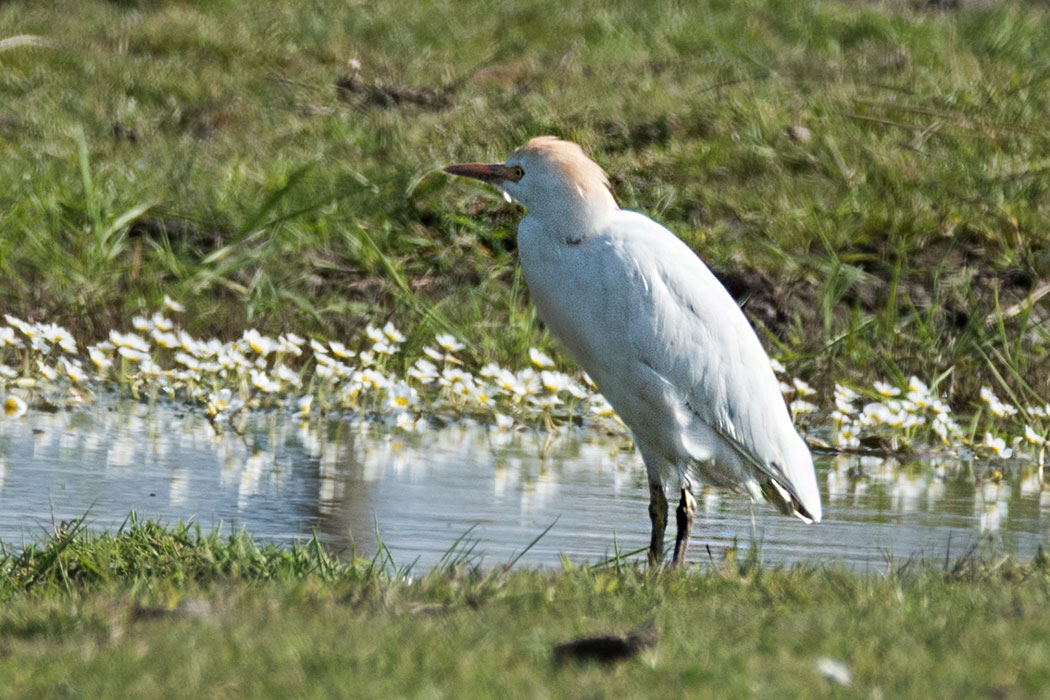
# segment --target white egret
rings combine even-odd
[[[498,187],[528,210],[518,228],[518,252],[530,293],[541,319],[570,350],[633,433],[647,469],[652,530],[648,560],[660,563],[668,514],[667,486],[680,490],[673,566],[683,565],[697,505],[690,491],[692,478],[769,501],[783,512],[813,523],[821,520],[821,503],[810,450],[793,425],[767,355],[739,306],[699,257],[669,230],[640,213],[618,208],[604,172],[573,143],[546,136],[530,140],[501,164],[469,163],[447,166],[446,173],[474,178]]]

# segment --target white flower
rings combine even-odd
[[[314,356],[315,361],[318,366],[323,366],[330,367],[338,364],[338,360],[326,354],[316,353]]]
[[[435,342],[443,349],[447,352],[457,352],[465,348],[464,344],[458,341],[455,337],[450,334],[438,334],[435,338]]]
[[[258,330],[254,329],[249,329],[244,332],[242,338],[252,350],[262,357],[265,357],[277,350],[277,342],[271,337],[260,334]]]
[[[851,415],[856,411],[854,404],[860,397],[859,393],[844,385],[836,383],[834,391],[834,399],[837,411],[842,414]]]
[[[835,398],[851,403],[859,399],[860,395],[852,389],[842,384],[836,383],[834,389]]]
[[[461,383],[465,385],[469,388],[474,386],[473,376],[461,369],[452,367],[447,367],[442,370],[439,380],[440,385],[446,387],[451,387],[457,383]]]
[[[133,362],[142,362],[149,359],[149,353],[127,346],[119,346],[116,351],[123,357]]]
[[[207,409],[209,416],[214,417],[231,408],[231,393],[229,389],[223,389],[218,392],[210,395],[208,400]]]
[[[785,366],[781,362],[774,358],[770,358],[770,363],[771,367],[776,374],[783,374],[786,370]]]
[[[173,349],[181,346],[178,338],[174,333],[162,331],[155,327],[150,333],[152,338],[160,347],[168,349]]]
[[[50,352],[51,346],[41,335],[37,334],[34,327],[34,334],[29,337],[31,349],[35,352],[42,354],[46,354]]]
[[[553,360],[546,354],[536,348],[532,347],[529,350],[530,361],[539,368],[547,368],[555,366]]]
[[[509,416],[500,413],[496,413],[494,417],[497,429],[504,431],[510,430],[514,424],[514,420]]]
[[[62,327],[55,324],[38,324],[38,330],[43,338],[52,343],[59,345],[66,353],[75,353],[77,350],[76,342],[71,333]]]
[[[117,349],[131,349],[143,354],[147,353],[150,348],[147,341],[134,333],[123,334],[115,330],[111,330],[109,334],[109,340]]]
[[[352,375],[352,379],[363,388],[378,389],[384,388],[389,384],[389,380],[381,373],[372,369],[363,369],[365,370],[355,371]]]
[[[1042,445],[1047,444],[1045,438],[1036,432],[1032,426],[1025,424],[1024,439],[1034,445]]]
[[[300,396],[297,402],[297,410],[304,415],[308,415],[311,411],[312,405],[314,398],[311,394]]]
[[[789,408],[793,416],[811,413],[816,411],[818,407],[812,403],[799,399],[798,399],[790,403]]]
[[[28,337],[36,336],[37,331],[33,325],[19,319],[8,314],[5,314],[4,318],[9,325],[16,328]]]
[[[180,303],[174,300],[169,296],[165,295],[163,299],[163,305],[169,310],[173,312],[179,313],[185,311],[185,307]]]
[[[250,375],[252,384],[260,390],[266,393],[275,393],[281,391],[281,386],[279,382],[271,378],[264,372],[252,369]]]
[[[232,347],[224,347],[217,358],[217,360],[225,369],[232,369],[247,368],[252,365],[245,356],[238,350]]]
[[[997,416],[1002,417],[1015,415],[1018,411],[1017,408],[1010,404],[1001,403],[992,407],[991,407],[993,411]]]
[[[329,351],[328,348],[316,340],[312,339],[309,342],[311,348],[314,353],[320,355],[327,355]]]
[[[399,344],[405,342],[406,337],[398,331],[398,330],[391,322],[387,322],[383,329],[383,333],[391,343]]]
[[[438,378],[437,368],[434,364],[423,358],[418,358],[414,364],[407,371],[407,375],[423,384],[430,384]]]
[[[300,388],[302,383],[298,374],[285,365],[281,364],[274,368],[273,372],[278,380],[295,388]]]
[[[302,355],[302,347],[306,341],[293,333],[286,333],[278,336],[278,352],[294,355],[298,357]]]
[[[559,372],[545,371],[540,372],[540,379],[543,386],[552,393],[557,393],[567,388],[571,382],[571,378],[564,374]]]
[[[197,358],[185,352],[177,352],[174,356],[175,361],[194,371],[199,371],[201,364]]]
[[[89,359],[95,364],[99,371],[104,372],[111,368],[114,362],[106,356],[98,346],[92,346],[88,348]]]
[[[566,391],[575,398],[581,400],[586,398],[591,394],[587,390],[575,382],[570,381],[565,388]]]
[[[931,427],[944,443],[949,443],[949,432],[947,423],[943,421],[935,419],[931,424]]]
[[[10,346],[13,347],[22,347],[23,343],[15,334],[13,327],[5,326],[0,329],[0,347]]]
[[[394,411],[405,411],[415,406],[418,401],[418,394],[415,389],[402,381],[398,381],[389,388],[387,395],[387,407]]]
[[[792,381],[793,385],[799,396],[811,396],[816,394],[816,391],[806,382],[796,377]]]
[[[502,390],[519,397],[526,395],[528,392],[526,385],[513,373],[505,369],[501,369],[497,377],[494,378],[497,387]]]
[[[398,346],[389,342],[385,338],[373,344],[372,351],[376,353],[376,354],[389,356],[394,354],[397,350]]]
[[[181,347],[187,352],[196,356],[208,356],[216,354],[208,352],[210,349],[207,345],[203,345],[186,332],[180,329],[177,334]]]
[[[395,428],[408,432],[414,432],[418,430],[420,426],[420,422],[418,418],[414,418],[407,412],[399,412],[396,417],[395,422]]]
[[[1017,413],[1017,409],[1013,406],[1002,402],[989,387],[981,387],[980,394],[981,399],[989,405],[989,408],[993,414],[999,417],[1004,417],[1008,415],[1013,415]]]
[[[908,389],[910,392],[914,392],[923,395],[929,395],[930,391],[926,383],[925,383],[913,375],[909,378]]]
[[[152,328],[161,331],[171,331],[174,327],[173,322],[158,312],[155,312],[151,318],[151,324]]]
[[[473,389],[470,394],[470,398],[478,405],[485,408],[489,408],[493,406],[493,387],[489,386],[480,386]]]
[[[365,333],[368,338],[374,343],[378,342],[383,340],[384,336],[383,332],[379,329],[369,324],[366,326]]]
[[[856,407],[850,402],[836,396],[835,401],[836,410],[835,413],[842,415],[851,415],[856,411]]]
[[[551,394],[545,394],[547,395],[535,396],[530,396],[526,399],[536,407],[542,409],[550,409],[563,403],[557,395]]]
[[[615,411],[605,398],[605,397],[599,394],[596,394],[591,396],[590,412],[595,415],[601,417],[610,417],[615,415]]]
[[[27,404],[20,397],[13,395],[9,395],[4,400],[2,405],[4,415],[9,418],[16,418],[20,417],[26,413],[28,409]]]
[[[1012,453],[1012,449],[1006,447],[1005,441],[1001,438],[992,436],[991,434],[986,432],[983,446],[988,448],[1000,458],[1007,459],[1011,457]]]
[[[920,409],[929,408],[934,400],[932,396],[928,392],[926,392],[912,390],[907,393],[906,397],[915,409]]]
[[[848,424],[843,426],[836,434],[836,445],[840,448],[850,449],[859,447],[860,443],[859,436],[853,426]]]
[[[355,353],[347,348],[343,343],[336,341],[329,341],[328,345],[331,348],[331,352],[338,357],[344,359],[348,359],[353,357]]]
[[[79,361],[71,362],[65,358],[61,358],[59,363],[68,378],[75,383],[82,383],[88,379],[88,375],[79,364]]]
[[[900,395],[900,389],[893,386],[888,383],[880,381],[875,381],[873,385],[876,392],[885,397],[892,397]]]
[[[919,426],[925,424],[926,420],[924,416],[910,413],[904,414],[901,426],[906,429]]]
[[[884,404],[872,402],[865,405],[862,410],[859,421],[862,426],[873,426],[891,423],[894,417],[894,413]]]
[[[152,327],[149,319],[141,316],[136,316],[132,318],[132,327],[136,330],[143,332],[149,331]]]
[[[447,356],[442,352],[430,346],[423,346],[422,352],[431,359],[437,362],[443,362]]]
[[[526,368],[518,371],[515,375],[520,383],[524,386],[527,394],[537,394],[541,386],[537,373],[532,368]]]

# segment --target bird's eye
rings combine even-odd
[[[524,169],[520,166],[512,166],[512,172],[514,176],[515,180],[520,180],[524,175]]]

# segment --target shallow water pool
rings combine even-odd
[[[238,431],[226,427],[220,435],[204,416],[179,408],[120,402],[54,413],[31,410],[21,418],[0,420],[0,538],[9,548],[40,539],[59,521],[85,516],[90,529],[115,531],[131,512],[167,523],[190,519],[204,527],[243,527],[258,540],[285,543],[309,537],[314,528],[332,549],[370,557],[377,549],[377,535],[396,565],[426,570],[447,556],[495,567],[519,556],[524,565],[558,566],[563,555],[576,562],[595,562],[648,545],[647,489],[643,464],[622,438],[589,431],[568,431],[556,436],[534,431],[505,432],[478,425],[458,423],[417,433],[394,432],[358,419],[302,420],[279,413],[250,415]],[[731,494],[708,489],[697,491],[698,509],[690,560],[718,557],[735,541],[744,547],[757,545],[764,563],[841,562],[859,569],[885,570],[888,562],[917,557],[940,563],[978,546],[1028,556],[1046,542],[1050,520],[1050,492],[1033,465],[997,465],[1004,478],[990,478],[988,464],[931,458],[913,461],[854,456],[817,458],[818,475],[825,506],[825,521],[813,527]]]

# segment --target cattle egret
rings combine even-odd
[[[667,487],[680,490],[673,567],[683,565],[697,505],[690,491],[694,479],[762,499],[806,522],[820,522],[821,503],[810,450],[793,426],[768,356],[739,306],[697,255],[666,228],[639,213],[618,208],[604,172],[576,144],[545,135],[528,141],[502,164],[469,163],[447,166],[446,173],[473,178],[497,186],[527,209],[518,229],[518,250],[524,275],[539,316],[565,345],[633,433],[646,467],[650,489],[651,537],[648,560],[655,565],[661,561],[668,514]]]

